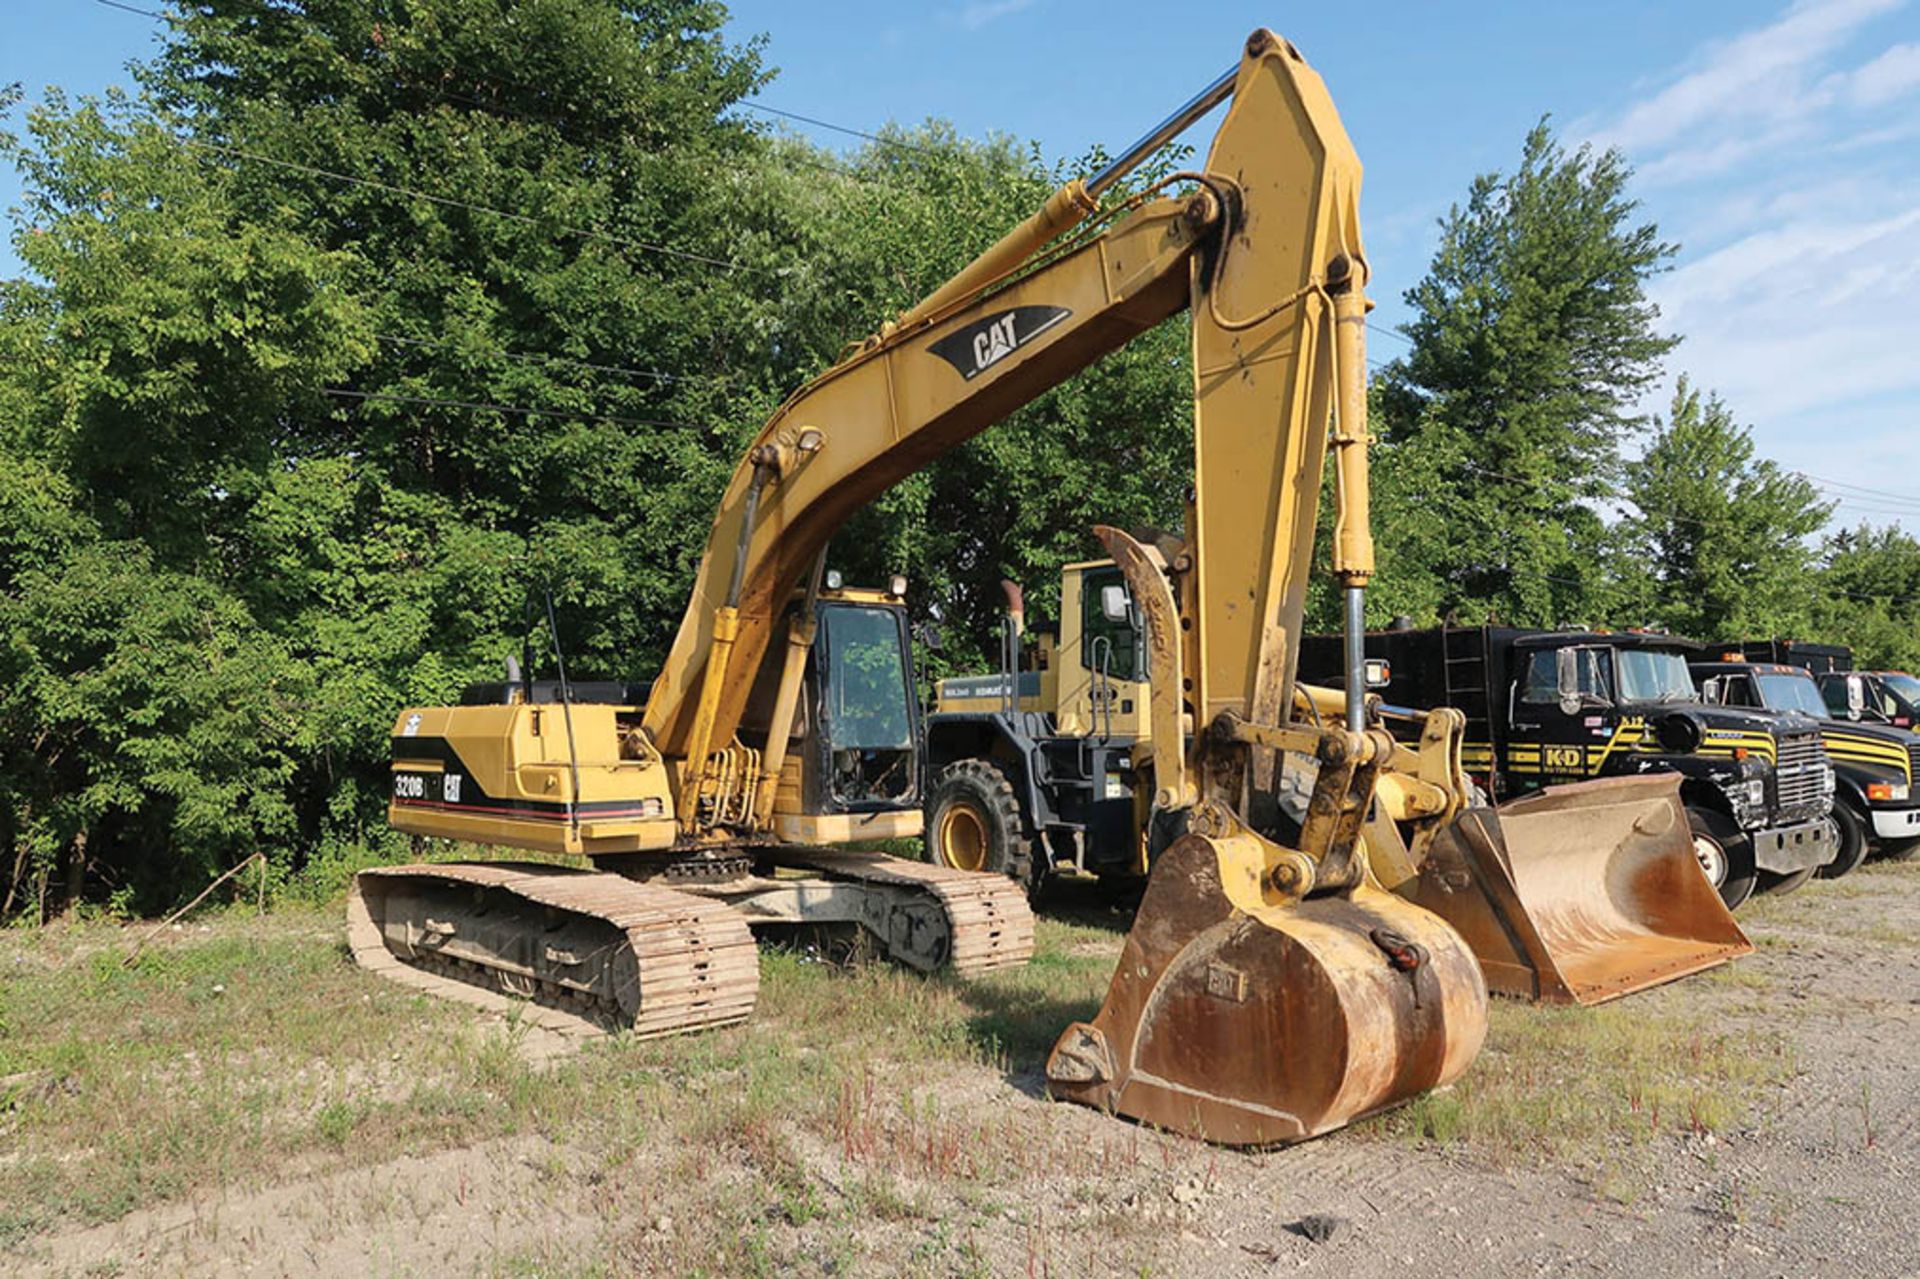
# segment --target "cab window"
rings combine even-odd
[[[1089,672],[1104,672],[1109,678],[1119,681],[1140,681],[1146,678],[1143,663],[1143,648],[1137,628],[1136,615],[1122,575],[1116,567],[1086,572],[1082,579],[1082,662]]]
[[[1836,715],[1844,718],[1849,711],[1846,682],[1844,677],[1826,679],[1821,682],[1821,693],[1826,704]]]
[[[1721,677],[1721,688],[1720,703],[1727,706],[1759,708],[1761,704],[1758,699],[1751,679],[1744,675],[1729,675]]]
[[[1523,703],[1534,705],[1557,705],[1559,699],[1558,672],[1559,650],[1547,649],[1534,652],[1531,656],[1521,699]],[[1602,648],[1578,648],[1573,650],[1576,675],[1576,689],[1582,696],[1608,703],[1612,701],[1611,682],[1608,671],[1609,650]]]

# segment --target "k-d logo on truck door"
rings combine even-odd
[[[1067,308],[1039,305],[1016,307],[976,321],[932,343],[928,350],[944,359],[969,381],[1039,335],[1072,315]]]

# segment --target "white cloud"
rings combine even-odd
[[[1620,146],[1635,166],[1644,212],[1683,247],[1675,269],[1652,284],[1663,327],[1684,337],[1668,368],[1722,394],[1768,455],[1840,481],[1920,495],[1920,309],[1911,305],[1920,285],[1920,120],[1905,103],[1920,87],[1920,43],[1892,41],[1884,18],[1909,0],[1801,0],[1764,26],[1695,49],[1671,74],[1642,85],[1640,98],[1607,120],[1585,122],[1576,131],[1602,145]],[[1665,411],[1664,393],[1646,407]]]
[[[959,25],[968,30],[976,30],[1000,19],[1031,7],[1037,0],[977,0],[961,10],[958,17]]]
[[[1866,107],[1880,106],[1890,103],[1920,87],[1920,44],[1908,43],[1894,46],[1850,75],[1847,88],[1849,95],[1856,104]]]
[[[1594,141],[1631,152],[1673,141],[1705,124],[1723,125],[1732,120],[1787,119],[1807,107],[1805,77],[1825,58],[1871,20],[1902,5],[1905,0],[1802,0],[1771,25],[1742,34],[1707,51],[1691,71],[1628,110],[1617,122],[1595,134]]]

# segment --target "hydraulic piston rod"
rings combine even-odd
[[[1239,68],[1236,64],[1127,148],[1106,166],[1084,182],[1087,193],[1097,199],[1153,152],[1184,131],[1201,117],[1231,96]]]

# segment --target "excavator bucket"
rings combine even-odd
[[[1675,775],[1599,779],[1555,787],[1492,809],[1469,809],[1434,837],[1417,876],[1395,890],[1446,921],[1472,947],[1491,991],[1543,1003],[1595,1004],[1728,962],[1754,949],[1698,865]]]
[[[1318,1135],[1454,1079],[1473,1061],[1485,1033],[1486,992],[1471,952],[1438,918],[1385,891],[1363,886],[1348,896],[1315,897],[1295,904],[1241,908],[1229,896],[1226,883],[1249,874],[1206,837],[1187,833],[1158,858],[1103,1006],[1093,1021],[1068,1027],[1046,1065],[1051,1094],[1206,1140],[1237,1146],[1287,1143]]]

